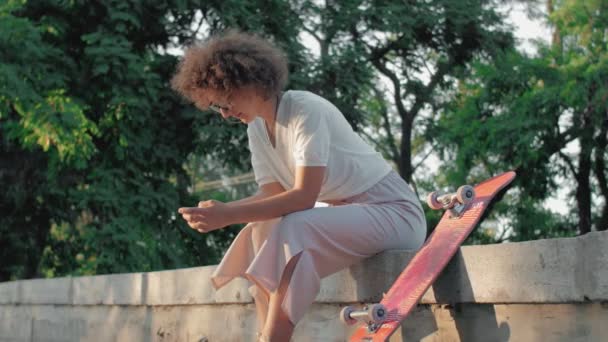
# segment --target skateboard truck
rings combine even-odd
[[[436,210],[444,209],[449,210],[450,218],[456,218],[461,216],[467,204],[471,202],[475,197],[475,191],[473,187],[469,185],[464,185],[459,187],[455,193],[451,193],[443,194],[438,191],[434,191],[429,194],[427,198],[427,203],[431,209]]]
[[[364,307],[363,309],[358,310],[352,306],[348,306],[342,309],[340,313],[340,318],[343,323],[347,325],[352,325],[359,321],[365,321],[369,332],[373,332],[377,330],[385,320],[387,315],[387,311],[384,305],[380,304],[373,304]]]

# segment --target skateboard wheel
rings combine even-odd
[[[456,195],[458,202],[462,203],[463,204],[467,204],[473,200],[475,196],[475,191],[473,187],[469,185],[465,185],[458,188]]]
[[[340,319],[342,323],[349,326],[354,324],[358,321],[350,316],[350,315],[355,309],[351,306],[347,306],[342,309],[340,313]]]
[[[427,197],[427,204],[431,209],[436,210],[442,209],[443,207],[442,202],[441,204],[438,200],[439,192],[437,191],[432,191]]]
[[[385,320],[387,312],[385,306],[381,304],[374,304],[370,306],[369,306],[367,310],[368,316],[368,320],[374,323],[381,323]]]

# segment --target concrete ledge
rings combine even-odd
[[[581,254],[577,258],[577,266],[574,271],[577,281],[577,285],[583,289],[584,299],[594,301],[606,301],[608,297],[608,232],[594,233],[586,234],[586,235],[579,240]]]
[[[582,237],[542,240],[519,243],[508,243],[496,245],[466,246],[461,248],[434,284],[422,298],[421,303],[427,304],[474,303],[542,303],[583,302],[589,300],[608,300],[608,233],[593,232]],[[405,251],[388,251],[325,279],[318,300],[320,302],[353,302],[378,301],[415,254]]]
[[[608,301],[608,232],[594,232],[581,237],[544,240],[519,243],[462,247],[435,283],[423,297],[422,303],[552,303],[598,301]],[[217,292],[208,281],[215,265],[185,269],[145,273],[104,275],[88,277],[25,280],[13,282],[0,283],[0,303],[87,305],[177,305],[251,303],[247,281],[237,278]],[[415,254],[408,251],[387,251],[324,279],[317,301],[323,303],[349,303],[377,301]]]
[[[55,278],[53,279],[34,279],[21,281],[17,282],[19,295],[18,299],[19,303],[38,304],[70,304],[72,295],[71,291],[72,279],[70,278]]]
[[[240,278],[235,279],[221,289],[217,291],[211,286],[210,279],[212,273],[216,266],[201,267],[147,273],[147,288],[146,305],[166,305],[168,302],[174,305],[195,304],[212,304],[223,303],[227,304],[236,303],[249,303],[253,301],[248,291],[247,280]]]
[[[584,301],[584,288],[577,283],[575,270],[580,266],[579,254],[582,250],[578,240],[574,239],[539,240],[533,243],[513,243],[496,246],[473,246],[461,249],[431,289],[423,298],[423,303],[453,303],[460,302],[495,303],[519,303],[580,302]],[[587,273],[586,278],[592,276]]]
[[[462,247],[391,341],[565,341],[608,341],[608,248],[608,232],[594,232],[581,237],[492,245]],[[256,332],[255,309],[248,291],[248,282],[238,278],[217,292],[212,287],[208,279],[216,266],[207,266],[168,271],[70,278],[40,279],[0,283],[0,341],[84,341],[254,341]],[[346,304],[376,302],[415,254],[405,251],[387,251],[324,279],[316,301],[296,329],[293,341],[345,341],[353,329],[339,323],[338,312]]]
[[[78,305],[94,305],[98,304],[113,305],[140,305],[144,304],[143,295],[144,288],[143,283],[144,274],[140,273],[133,273],[131,274],[120,274],[104,275],[80,277],[72,278],[73,294],[71,304]]]
[[[21,282],[14,281],[16,282],[8,282],[0,283],[0,304],[11,304],[19,302],[19,285]]]
[[[226,304],[222,305],[184,305],[161,307],[131,306],[28,306],[0,305],[0,341],[28,342],[33,341],[57,342],[84,341],[201,341],[254,342],[256,329],[255,309],[253,305]],[[442,305],[419,305],[390,340],[391,342],[406,341],[437,342],[452,341],[480,342],[535,341],[582,342],[605,341],[608,334],[608,307],[599,303],[580,303],[576,304],[464,304],[453,307]],[[316,303],[296,327],[293,342],[345,341],[355,328],[342,325],[338,317],[339,305]]]

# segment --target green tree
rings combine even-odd
[[[174,1],[70,1],[37,2],[11,1],[0,4],[0,133],[2,138],[0,183],[3,190],[0,205],[4,214],[0,219],[0,280],[58,275],[140,271],[215,263],[224,247],[213,236],[194,233],[176,216],[176,208],[195,204],[201,199],[188,191],[192,181],[185,167],[191,154],[220,155],[224,164],[236,169],[248,167],[244,128],[224,125],[218,117],[200,112],[180,101],[167,85],[178,59],[167,52],[170,48],[192,42],[202,30],[207,34],[223,28],[236,26],[273,37],[292,54],[295,69],[300,62],[294,32],[298,26],[289,22],[298,16],[270,12],[259,16],[259,9],[272,4],[274,11],[285,10],[285,2],[261,2],[247,6],[231,6],[230,2]]]
[[[46,3],[25,3],[11,2],[2,8],[2,81],[1,103],[3,164],[18,166],[2,176],[3,188],[11,188],[2,200],[3,212],[11,213],[1,220],[3,252],[11,262],[2,268],[0,278],[41,276],[45,269],[48,274],[120,272],[135,269],[154,269],[166,265],[179,266],[190,260],[182,257],[188,241],[188,232],[180,228],[173,213],[178,204],[188,198],[184,184],[185,175],[181,168],[182,160],[193,147],[194,140],[189,118],[180,114],[181,107],[165,86],[170,64],[174,64],[174,58],[152,53],[150,48],[163,39],[142,18],[158,23],[163,23],[164,12],[142,11],[140,17],[134,16],[127,4]]]
[[[608,60],[607,47],[608,3],[604,1],[567,1],[549,3],[552,12],[549,19],[556,29],[550,45],[540,45],[538,56],[530,56],[514,51],[507,52],[491,64],[480,59],[460,86],[459,95],[450,108],[443,113],[437,125],[431,125],[428,134],[442,146],[443,158],[452,162],[445,169],[449,179],[481,178],[505,169],[516,169],[519,174],[517,182],[520,193],[512,199],[509,211],[514,217],[514,240],[588,233],[592,229],[602,230],[607,228],[607,194],[605,160],[608,123]],[[560,177],[574,188],[573,200],[565,204],[572,208],[571,214],[564,217],[551,213],[542,207],[541,202],[561,187],[555,180]],[[594,212],[592,204],[594,198],[602,198],[604,203],[601,209]]]
[[[421,2],[360,0],[343,1],[302,1],[300,13],[307,13],[304,18],[305,30],[318,41],[320,48],[319,68],[323,69],[321,83],[341,85],[349,90],[339,88],[341,94],[351,94],[345,98],[354,108],[349,112],[358,113],[368,113],[369,122],[375,126],[374,132],[369,134],[360,129],[398,168],[404,179],[411,182],[417,166],[413,162],[412,154],[424,152],[424,141],[415,137],[415,123],[425,110],[436,110],[441,108],[454,85],[453,81],[475,56],[491,56],[498,50],[512,46],[513,42],[510,30],[503,22],[500,14],[495,11],[496,2],[434,0]],[[385,90],[380,84],[378,74],[388,80],[392,88],[390,96],[384,96]]]
[[[8,279],[11,275],[24,276],[34,276],[49,233],[52,206],[63,202],[49,182],[64,183],[54,177],[62,165],[69,165],[79,171],[84,168],[88,160],[96,151],[93,140],[99,132],[97,126],[84,115],[85,105],[65,92],[66,76],[56,71],[56,66],[62,64],[61,51],[44,41],[42,30],[26,19],[13,16],[11,12],[21,7],[19,2],[4,3],[0,9],[0,53],[2,60],[0,67],[0,120],[2,140],[1,156],[2,168],[0,179],[2,190],[1,204],[3,214],[0,220],[0,256],[3,261],[0,271],[0,279]]]

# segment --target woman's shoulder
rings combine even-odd
[[[334,111],[340,112],[332,103],[323,97],[310,91],[304,90],[289,90],[284,93],[284,99],[293,115],[308,115],[316,113],[322,114]]]
[[[284,92],[283,98],[293,103],[298,104],[305,104],[311,101],[316,101],[323,100],[327,101],[322,97],[310,91],[304,90],[288,90]]]

